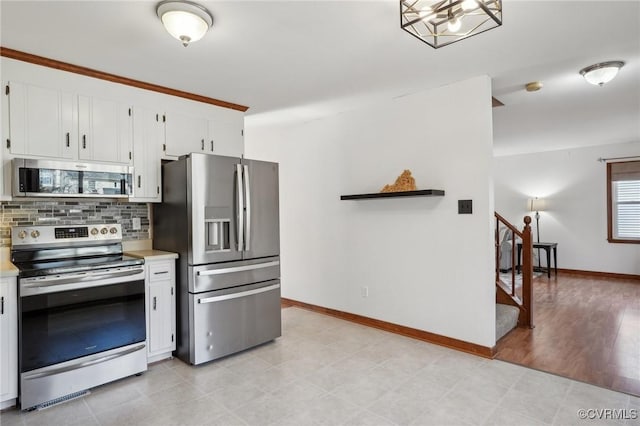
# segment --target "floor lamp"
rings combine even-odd
[[[536,242],[540,244],[539,220],[540,216],[539,212],[545,210],[546,206],[546,200],[536,197],[529,200],[528,203],[529,211],[533,212],[535,211],[536,226],[536,230],[537,238]],[[537,249],[538,259],[538,267],[540,270],[541,266],[540,253],[540,248]]]

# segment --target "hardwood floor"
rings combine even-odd
[[[496,358],[615,390],[640,396],[640,280],[597,277],[560,273],[557,278],[543,276],[534,280],[534,329],[517,328],[498,341]]]

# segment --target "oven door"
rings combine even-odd
[[[24,373],[137,343],[146,341],[144,267],[134,266],[71,274],[20,279],[19,291],[20,295],[19,318],[20,346],[20,372]]]

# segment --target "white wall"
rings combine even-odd
[[[282,292],[284,297],[416,328],[486,346],[495,344],[495,297],[493,270],[492,128],[490,79],[483,76],[422,93],[415,94],[317,120],[293,125],[252,125],[251,116],[245,122],[246,157],[280,162]],[[346,201],[339,200],[341,194],[378,192],[384,184],[392,182],[405,168],[412,171],[419,189],[445,189],[445,197]],[[457,215],[458,199],[473,199],[473,215]],[[369,297],[361,297],[362,286],[369,286]]]
[[[640,244],[611,244],[607,239],[606,164],[597,161],[598,158],[622,157],[640,154],[640,142],[627,143],[513,156],[497,157],[494,162],[495,200],[496,211],[521,229],[523,224],[522,220],[525,215],[535,216],[526,210],[526,200],[534,196],[547,199],[547,210],[540,213],[540,240],[558,242],[558,264],[559,268],[629,274],[640,274]],[[535,218],[533,232],[535,240]]]

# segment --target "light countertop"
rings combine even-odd
[[[161,260],[176,259],[178,258],[178,254],[171,252],[162,251],[160,250],[149,249],[147,250],[140,250],[126,251],[125,254],[134,257],[139,258],[143,258],[146,260]]]
[[[18,268],[13,265],[10,261],[6,260],[2,260],[1,262],[0,260],[0,278],[7,277],[13,277],[17,276],[19,272]]]

